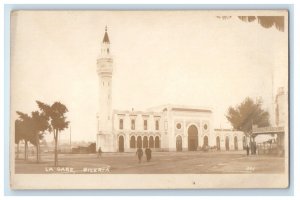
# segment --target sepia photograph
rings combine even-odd
[[[15,10],[11,12],[10,50],[10,184],[12,189],[152,189],[233,188],[287,188],[289,184],[289,88],[288,10],[164,10],[149,11],[45,10]]]

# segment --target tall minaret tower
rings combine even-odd
[[[110,151],[112,145],[112,100],[111,96],[112,88],[113,61],[110,51],[110,43],[107,31],[107,27],[105,27],[105,33],[102,42],[101,47],[101,51],[100,55],[97,60],[97,72],[99,79],[99,109],[97,117],[98,121],[97,145],[97,151],[100,146],[103,151]]]

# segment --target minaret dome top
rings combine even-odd
[[[107,25],[105,28],[105,32],[104,37],[102,42],[105,43],[110,43],[107,31]]]

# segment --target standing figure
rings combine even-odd
[[[137,157],[138,155],[139,163],[141,163],[141,161],[143,154],[143,150],[140,148],[138,148],[136,152]]]
[[[150,148],[146,148],[145,150],[146,158],[147,158],[147,162],[149,162],[151,159],[151,154],[152,152]]]
[[[97,158],[100,158],[102,153],[101,147],[99,147],[98,151]]]
[[[249,156],[249,145],[247,144],[246,148],[247,156]]]

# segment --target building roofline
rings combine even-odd
[[[140,115],[145,116],[149,115],[160,116],[163,114],[161,112],[157,112],[145,111],[137,111],[121,110],[113,110],[113,113],[119,115],[127,115],[125,114],[132,115]]]
[[[170,110],[177,111],[181,111],[198,112],[212,112],[212,108],[206,107],[195,106],[183,105],[166,104],[164,105],[162,105],[154,107],[147,109],[147,110],[151,111],[156,110],[165,111]]]
[[[196,112],[205,112],[212,113],[212,111],[208,109],[193,108],[184,108],[178,107],[174,107],[170,109],[173,111],[181,111]]]
[[[220,128],[216,128],[215,130],[214,128],[214,131],[227,132],[236,132],[245,133],[242,131],[237,130],[226,128],[228,129],[224,128],[225,129]]]

